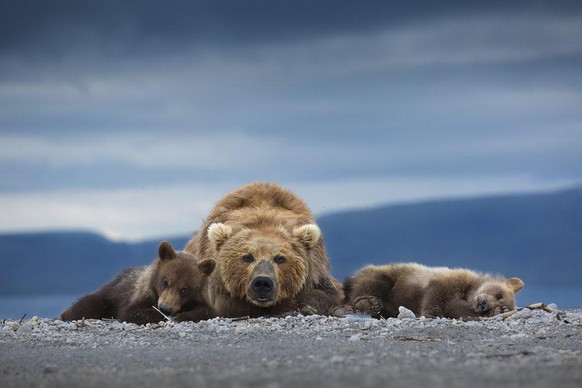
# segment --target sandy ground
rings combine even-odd
[[[356,386],[411,386],[428,385],[432,387],[477,386],[582,387],[582,310],[545,312],[541,310],[525,310],[510,318],[467,322],[445,319],[397,319],[379,320],[356,316],[341,319],[317,316],[258,319],[236,321],[217,319],[196,323],[166,323],[144,326],[108,321],[65,322],[36,318],[22,322],[5,322],[0,325],[0,387],[51,387],[78,386],[101,387],[136,386],[264,387],[313,386],[351,387]]]

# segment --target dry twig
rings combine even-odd
[[[158,312],[168,321],[174,321],[171,318],[166,315],[156,307],[154,306],[151,307],[156,310]]]
[[[407,336],[402,335],[400,336],[393,336],[392,339],[404,341],[410,341],[429,342],[436,342],[441,341],[441,339],[437,337],[427,337]]]
[[[250,318],[250,316],[244,316],[240,317],[232,318],[230,319],[232,322],[237,321],[249,320]]]

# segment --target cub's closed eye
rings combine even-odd
[[[499,293],[495,295],[496,299],[499,300],[503,298],[503,295],[500,293]]]
[[[248,263],[252,263],[254,260],[254,258],[252,254],[248,254],[246,255],[245,255],[240,259],[244,262]]]
[[[273,259],[276,264],[282,264],[286,262],[287,261],[286,257],[279,255],[278,255],[273,258],[275,259]]]

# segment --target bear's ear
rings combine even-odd
[[[162,241],[159,246],[158,251],[158,255],[161,260],[169,260],[173,259],[177,257],[177,255],[170,243],[167,241]]]
[[[318,226],[314,224],[307,224],[302,226],[294,228],[293,235],[307,248],[313,248],[317,244],[321,237],[321,232]]]
[[[227,239],[231,236],[232,232],[232,228],[226,224],[220,223],[214,223],[209,226],[207,231],[207,235],[215,250],[218,252],[220,248]]]
[[[197,266],[200,271],[206,276],[209,276],[214,270],[216,266],[216,261],[213,259],[205,259],[198,262],[197,261]]]
[[[515,292],[517,292],[524,287],[524,283],[521,279],[517,278],[510,278],[512,279],[508,279],[506,282],[511,289]]]

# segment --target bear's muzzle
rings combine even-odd
[[[275,269],[273,268],[273,264],[268,261],[259,261],[253,270],[252,275],[247,288],[247,297],[252,303],[260,307],[270,307],[277,301],[278,295],[278,290]]]

